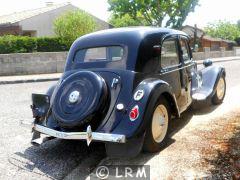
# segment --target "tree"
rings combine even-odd
[[[71,45],[74,40],[81,36],[91,32],[95,31],[97,27],[96,23],[93,18],[93,17],[86,13],[86,12],[78,10],[79,11],[70,11],[56,19],[54,23],[54,30],[55,34],[59,37],[69,46]]]
[[[237,23],[238,28],[240,29],[240,20],[238,20]]]
[[[109,22],[111,24],[115,27],[121,27],[134,26],[138,26],[142,25],[142,26],[147,24],[144,20],[140,22],[136,20],[129,16],[129,14],[126,14],[121,17],[117,17],[111,16]]]
[[[237,24],[234,24],[230,22],[226,21],[219,21],[217,22],[208,24],[208,26],[204,29],[207,34],[213,37],[220,38],[228,40],[236,40],[236,38],[240,37],[240,29],[239,29]]]
[[[114,18],[120,18],[126,15],[126,13],[130,17],[136,22],[140,25],[144,24],[145,25],[159,26],[161,27],[163,26],[175,28],[180,28],[190,12],[193,12],[198,3],[199,0],[167,0],[169,1],[163,0],[107,0],[110,6],[109,10],[111,11]],[[167,22],[164,25],[163,22]]]

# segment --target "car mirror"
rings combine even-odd
[[[211,66],[213,64],[212,60],[208,59],[207,59],[203,61],[203,65],[206,67]]]

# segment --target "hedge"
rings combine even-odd
[[[0,54],[18,53],[22,53],[41,52],[52,52],[65,51],[69,50],[69,49],[68,45],[64,43],[61,38],[55,37],[44,37],[38,38],[34,37],[18,36],[8,35],[6,36],[1,36],[0,39]]]
[[[235,39],[236,42],[239,47],[240,45],[240,37],[239,37]]]

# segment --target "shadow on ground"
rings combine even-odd
[[[92,143],[88,149],[86,142],[76,141],[70,141],[54,139],[45,143],[39,147],[32,146],[28,148],[23,152],[17,152],[9,158],[9,162],[20,169],[32,172],[33,173],[53,179],[62,179],[66,176],[85,159],[91,156],[92,152],[96,153],[94,157],[97,165],[105,156],[105,149],[103,144],[97,143]],[[93,167],[86,167],[84,171],[86,173],[83,177],[88,175]]]

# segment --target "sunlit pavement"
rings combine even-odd
[[[221,106],[210,108],[206,108],[200,111],[193,111],[189,110],[183,114],[182,118],[174,120],[175,123],[171,135],[171,139],[168,146],[159,153],[155,154],[146,154],[142,153],[135,158],[126,160],[114,159],[105,158],[104,147],[102,144],[92,144],[91,148],[87,148],[86,142],[71,142],[60,140],[52,140],[39,147],[34,147],[29,143],[31,136],[30,130],[19,126],[20,120],[26,120],[31,121],[31,111],[29,107],[31,103],[30,98],[32,92],[39,93],[44,93],[53,82],[0,85],[0,119],[1,123],[0,130],[0,179],[64,179],[79,178],[84,179],[88,177],[88,173],[94,169],[99,163],[104,164],[149,164],[151,167],[151,179],[159,179],[179,177],[180,178],[209,176],[211,165],[207,164],[203,159],[205,157],[203,149],[205,148],[213,149],[217,147],[211,147],[212,136],[207,136],[202,132],[210,132],[218,134],[218,130],[222,130],[232,115],[237,114],[238,109],[240,109],[240,70],[240,61],[233,61],[226,63],[220,63],[216,64],[226,66],[227,76],[227,92],[225,101]],[[225,139],[231,138],[231,134],[226,133]]]

